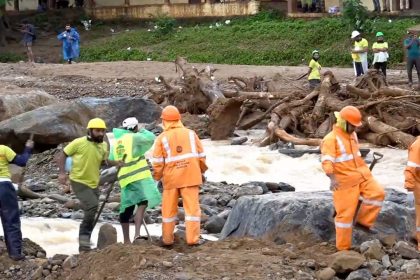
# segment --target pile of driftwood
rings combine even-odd
[[[321,85],[310,93],[300,86],[300,82],[277,75],[270,79],[259,77],[246,78],[232,76],[225,82],[216,80],[214,76],[215,69],[210,67],[200,70],[189,64],[181,57],[175,61],[176,68],[180,73],[180,78],[167,82],[164,77],[156,77],[159,87],[150,88],[150,97],[163,106],[170,104],[177,106],[181,111],[196,114],[208,114],[210,122],[209,132],[213,140],[220,140],[232,136],[234,129],[249,129],[262,124],[266,126],[266,135],[259,141],[258,145],[265,146],[280,140],[310,146],[318,146],[321,140],[331,129],[335,121],[334,113],[347,105],[353,105],[359,108],[364,116],[363,125],[358,132],[360,138],[374,144],[386,146],[390,145],[407,148],[420,132],[420,95],[414,91],[389,86],[383,75],[375,70],[371,70],[353,85],[341,87],[331,71],[324,73]]]

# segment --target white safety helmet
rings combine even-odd
[[[353,39],[362,34],[358,31],[356,30],[354,31],[353,31],[351,35],[351,39]]]
[[[133,129],[139,124],[138,120],[134,117],[130,117],[130,118],[125,119],[122,124],[123,128],[129,129]]]

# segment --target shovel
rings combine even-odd
[[[374,152],[373,155],[373,160],[368,168],[372,171],[375,166],[379,160],[380,160],[383,158],[383,154],[376,152]],[[359,199],[356,209],[355,214],[353,220],[353,224],[354,226],[357,222],[357,217],[359,213],[362,202],[363,201]]]
[[[114,183],[119,179],[116,177],[113,182],[109,182],[109,186],[110,185],[107,191],[106,197],[101,206],[98,212],[93,224],[93,228],[95,227],[97,223],[105,205],[107,201],[108,200],[111,193],[112,192]],[[123,163],[124,162],[127,156],[125,153],[122,159]],[[118,177],[118,174],[121,168],[121,166],[119,166],[116,173]]]

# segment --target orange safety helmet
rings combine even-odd
[[[181,119],[181,116],[178,109],[174,106],[170,105],[164,108],[161,115],[162,120],[169,121],[177,121]]]
[[[347,106],[340,110],[340,116],[346,121],[356,127],[358,127],[362,126],[362,121],[361,123],[362,117],[361,112],[356,107],[352,106]]]

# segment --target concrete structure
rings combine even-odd
[[[336,6],[341,8],[342,10],[344,0],[323,0],[323,7],[325,12],[327,12],[330,7]],[[288,14],[293,16],[294,14],[299,13],[298,6],[298,2],[302,1],[300,0],[287,0],[288,8],[287,10]],[[396,12],[400,10],[400,0],[387,0],[388,4],[389,2],[391,12]],[[416,11],[420,12],[420,0],[411,0],[411,4],[412,4],[409,11],[413,12]],[[374,9],[373,0],[361,0],[361,2],[369,9],[367,10],[373,11]],[[383,7],[383,0],[379,0],[381,7],[382,9]]]
[[[165,0],[130,0],[130,5],[115,5],[115,1],[118,3],[125,0],[112,0],[112,6],[108,6],[109,0],[98,1],[95,7],[86,9],[87,13],[96,19],[106,20],[118,18],[139,19],[147,19],[161,15],[166,15],[173,18],[222,17],[243,16],[256,14],[259,10],[260,2],[255,1],[216,3],[201,3],[195,4],[181,3],[186,0],[177,0],[178,4],[167,4]],[[133,5],[134,2],[138,5]]]
[[[6,11],[33,11],[37,10],[39,2],[39,0],[13,0],[9,2],[7,0],[6,3]],[[75,6],[75,0],[68,0],[69,2],[69,6]],[[56,1],[54,0],[49,0],[53,3],[55,3],[51,1]],[[114,0],[110,0],[111,2]]]

